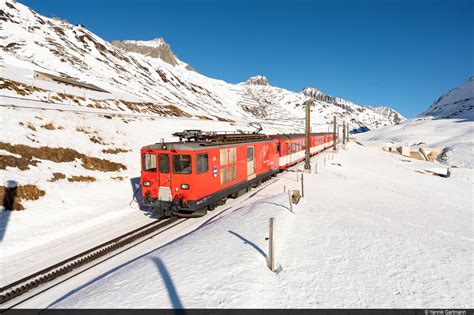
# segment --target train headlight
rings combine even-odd
[[[144,181],[143,184],[144,187],[148,187],[152,185],[151,184],[149,181]]]
[[[185,190],[189,190],[189,184],[181,184],[181,189]]]

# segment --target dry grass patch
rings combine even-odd
[[[68,181],[71,182],[94,182],[97,180],[93,177],[89,176],[84,176],[80,175],[82,176],[74,176],[68,177]]]
[[[111,179],[115,180],[120,181],[124,180],[124,177],[120,176],[115,176],[117,177],[111,177]]]
[[[49,124],[42,125],[41,127],[48,130],[54,130],[57,128],[51,123],[47,123]]]
[[[102,152],[106,154],[112,154],[125,153],[129,151],[129,150],[122,149],[118,148],[114,148],[110,149],[103,149]]]
[[[29,169],[29,166],[37,166],[38,161],[27,158],[21,157],[19,158],[14,156],[8,155],[0,155],[0,169],[5,170],[7,166],[8,167],[16,167],[21,170],[23,171]]]
[[[2,201],[2,206],[7,210],[23,210],[24,208],[20,201],[25,200],[37,200],[41,197],[45,195],[45,191],[41,190],[37,186],[28,184],[29,185],[20,185],[16,187],[12,187],[0,186],[0,197]]]
[[[39,88],[32,86],[26,85],[22,83],[15,81],[9,80],[1,77],[0,82],[0,89],[5,89],[14,91],[18,94],[24,96],[30,95],[34,92],[47,92],[47,90]]]
[[[197,117],[202,120],[213,120],[213,119],[207,116],[203,115],[198,115]]]
[[[91,136],[90,135],[89,140],[94,143],[101,144],[103,145],[104,143],[102,138],[98,136],[97,137],[95,136]]]
[[[54,174],[53,172],[53,177],[49,180],[47,181],[52,182],[53,182],[57,181],[61,179],[65,179],[66,177],[66,175],[62,173],[56,172]]]
[[[57,163],[64,162],[72,162],[76,159],[80,159],[84,168],[91,170],[95,170],[107,172],[114,171],[127,170],[126,166],[120,163],[112,162],[108,160],[87,156],[72,149],[59,147],[60,148],[53,148],[44,146],[42,147],[32,147],[21,144],[13,145],[6,143],[0,142],[0,149],[2,149],[22,156],[22,158],[27,159],[31,161],[33,157],[44,160],[49,160]]]

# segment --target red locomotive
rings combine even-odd
[[[144,204],[152,207],[162,215],[167,216],[195,217],[203,215],[225,201],[229,197],[234,198],[259,185],[280,171],[304,159],[305,145],[304,134],[266,135],[255,133],[203,132],[199,130],[187,130],[172,134],[179,137],[179,142],[161,143],[146,146],[141,149],[142,164],[141,183]],[[311,154],[315,154],[332,145],[333,134],[325,133],[313,133],[311,137]]]

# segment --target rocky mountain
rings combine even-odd
[[[474,77],[471,77],[460,86],[449,91],[445,94],[441,96],[423,113],[419,116],[427,116],[435,118],[443,118],[447,119],[452,118],[456,118],[474,120]]]
[[[250,85],[254,85],[269,86],[269,84],[268,79],[264,76],[258,75],[256,76],[250,77],[248,80],[243,83],[243,84]]]
[[[368,112],[368,113],[372,112],[379,115],[383,117],[380,122],[382,123],[378,127],[389,125],[394,125],[399,124],[406,120],[403,116],[391,108],[383,106],[379,106],[375,107],[371,106],[360,106],[350,101],[340,98],[331,96],[323,92],[316,88],[312,87],[306,87],[302,92],[303,94],[308,96],[314,99],[340,107],[349,112],[353,112],[355,110],[359,112]]]
[[[171,49],[170,45],[162,38],[158,38],[148,41],[121,40],[113,40],[111,43],[112,45],[125,51],[137,53],[154,58],[157,58],[162,60],[173,66],[177,65],[182,62],[178,59]],[[193,68],[186,64],[185,63],[185,67],[189,70],[195,71]]]
[[[394,124],[399,124],[405,121],[407,119],[391,108],[390,107],[380,106],[374,107],[368,106],[364,106],[366,107],[381,115],[385,117]]]
[[[304,110],[301,105],[310,97],[317,99],[314,110],[316,130],[326,130],[335,114],[340,120],[349,122],[353,131],[363,131],[397,123],[392,117],[342,99],[326,95],[316,89],[307,89],[300,93],[271,86],[264,76],[252,77],[243,84],[233,84],[204,76],[194,71],[174,54],[168,44],[161,38],[150,41],[119,41],[107,42],[80,25],[73,25],[64,20],[48,18],[15,1],[9,0],[0,3],[1,32],[0,37],[0,54],[2,70],[0,76],[1,102],[18,102],[18,97],[41,102],[53,102],[96,109],[223,121],[258,121],[267,126],[281,125],[291,131],[303,131]],[[53,77],[66,77],[69,83],[59,82]],[[94,91],[83,86],[96,86]],[[82,82],[78,86],[70,82]]]

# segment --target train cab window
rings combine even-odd
[[[184,155],[178,154],[172,156],[172,161],[173,173],[178,174],[191,174],[192,170],[192,163],[191,156],[189,155]]]
[[[204,173],[208,171],[208,154],[206,153],[204,154],[197,154],[196,157],[196,172],[197,174]]]
[[[148,154],[143,154],[142,159],[142,165],[143,171],[148,172],[156,172],[157,168],[156,159],[156,154],[152,154],[146,153]]]
[[[169,173],[170,171],[170,162],[169,155],[167,154],[160,154],[159,157],[159,172],[162,173]]]
[[[247,150],[247,160],[248,162],[253,161],[254,157],[253,150],[255,149],[252,147],[248,147]]]
[[[280,144],[277,144],[276,147],[276,153],[280,153]]]

